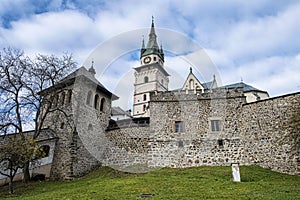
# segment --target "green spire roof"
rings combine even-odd
[[[164,59],[164,54],[162,48],[163,47],[159,48],[159,46],[157,42],[157,37],[155,31],[154,23],[154,19],[152,16],[152,21],[151,28],[149,36],[149,39],[146,47],[145,49],[144,40],[143,38],[141,52],[141,57],[146,55],[155,54],[159,56],[163,61]]]

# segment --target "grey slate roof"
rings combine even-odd
[[[243,88],[243,91],[246,92],[256,91],[257,92],[265,92],[266,94],[266,91],[263,91],[256,88],[250,85],[246,84],[242,82],[238,82],[240,83],[236,83],[223,86],[224,88],[228,89]]]
[[[125,115],[129,117],[131,117],[130,113],[125,111],[119,107],[112,107],[111,112],[112,116],[119,115]]]
[[[69,84],[73,84],[77,77],[85,77],[87,81],[88,80],[94,83],[97,87],[98,90],[99,88],[102,92],[111,96],[112,100],[118,100],[116,99],[120,98],[111,92],[94,77],[95,73],[93,73],[93,68],[92,66],[90,70],[88,70],[83,66],[79,68],[65,77],[61,80],[55,85],[42,91],[42,93],[44,92],[60,86],[60,85]]]
[[[208,82],[202,83],[202,85],[204,88],[205,89],[211,89],[213,86],[214,81],[212,81]]]

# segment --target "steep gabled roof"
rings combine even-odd
[[[60,81],[59,80],[58,84],[60,83],[67,82],[65,81],[71,80],[78,77],[83,76],[87,77],[90,80],[96,84],[104,88],[106,88],[95,78],[94,74],[93,74],[89,71],[83,66],[79,68],[73,72],[68,75]]]
[[[39,92],[42,94],[48,91],[50,91],[54,89],[65,87],[65,86],[74,84],[76,78],[80,78],[82,77],[86,80],[91,82],[97,86],[97,90],[99,90],[105,94],[109,96],[111,96],[112,100],[116,100],[119,98],[107,89],[106,90],[105,86],[100,83],[95,77],[94,68],[93,70],[92,66],[90,70],[88,70],[83,66],[71,73],[61,80],[55,85],[51,87],[44,90],[45,91]]]
[[[111,112],[112,116],[121,115],[125,115],[129,117],[131,117],[130,112],[128,111],[124,111],[122,108],[118,107],[112,107]]]
[[[197,86],[204,88],[203,86],[196,76],[193,74],[192,69],[193,68],[190,68],[190,72],[186,79],[186,80],[183,85],[182,88],[182,90],[185,90],[187,85],[189,87],[189,84],[191,80],[193,80],[195,85],[199,85]],[[187,88],[190,89],[191,89],[191,88]],[[193,86],[194,88],[194,85]]]

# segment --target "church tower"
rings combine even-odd
[[[169,75],[166,71],[164,67],[164,53],[162,48],[162,44],[159,48],[157,41],[157,37],[155,32],[153,16],[152,19],[152,23],[148,41],[146,48],[145,43],[143,38],[140,59],[140,66],[135,68],[135,76],[134,91],[133,114],[134,117],[149,117],[150,115],[148,105],[149,107],[150,94],[151,92],[160,91],[168,91],[168,85],[169,81],[168,77]]]

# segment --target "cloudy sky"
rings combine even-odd
[[[170,75],[170,90],[181,86],[191,66],[196,72],[201,82],[210,81],[211,77],[216,73],[220,85],[240,82],[242,78],[245,83],[269,92],[270,96],[276,96],[298,91],[300,90],[300,2],[296,0],[275,1],[271,0],[253,0],[249,1],[239,0],[154,0],[150,1],[130,0],[125,1],[112,0],[108,1],[92,0],[0,0],[0,47],[6,47],[10,46],[24,50],[26,54],[32,56],[39,53],[60,55],[65,52],[72,53],[79,66],[84,65],[89,68],[93,59],[97,72],[97,76],[104,85],[122,99],[114,103],[127,110],[131,106],[133,90],[133,68],[139,66],[139,51],[143,34],[147,42],[152,15],[154,19],[159,43],[163,45],[166,53],[165,65]]]

